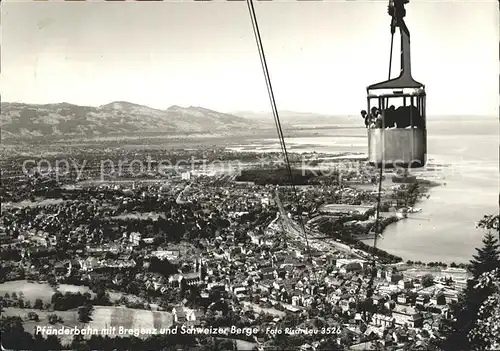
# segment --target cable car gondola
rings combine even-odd
[[[368,112],[375,123],[368,125],[368,156],[369,164],[381,168],[419,168],[425,166],[427,157],[426,110],[426,99],[425,86],[412,78],[411,71],[410,48],[410,33],[403,19],[406,13],[404,6],[410,0],[389,0],[388,14],[392,17],[391,32],[393,39],[396,27],[399,27],[401,39],[401,69],[398,77],[391,79],[389,74],[389,80],[374,84],[367,87],[367,98]],[[391,62],[392,60],[392,41],[391,39]]]

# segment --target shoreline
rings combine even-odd
[[[434,180],[430,180],[419,178],[417,176],[417,183],[420,185],[425,184],[421,190],[419,188],[417,195],[417,200],[412,204],[407,207],[414,207],[418,205],[426,202],[430,197],[429,191],[433,188],[440,187],[444,185]],[[387,240],[384,235],[391,226],[395,226],[401,221],[406,221],[411,220],[416,218],[408,217],[402,218],[396,221],[389,223],[383,227],[381,231],[380,236],[377,240]],[[397,257],[401,257],[402,262],[406,262],[407,258],[391,250],[380,249],[379,247],[376,248],[379,249]],[[370,238],[359,239],[363,243],[373,247],[374,237]],[[385,188],[383,183],[382,190],[384,191],[388,189],[386,184]],[[386,183],[388,178],[386,172]],[[416,212],[419,213],[424,213],[423,209],[422,212]],[[406,215],[412,215],[410,213]]]
[[[317,155],[323,154],[334,155],[333,159],[338,162],[344,163],[355,161],[359,162],[361,154],[358,152],[350,152],[336,151],[332,152],[320,151]],[[434,176],[428,174],[427,170],[423,170],[425,172],[417,171],[416,177],[421,177],[437,184],[430,186],[426,186],[425,193],[428,194],[431,189],[434,188],[442,187],[447,184],[448,180],[438,179]],[[237,142],[246,143],[251,141],[256,142],[255,140],[256,134],[252,135],[251,132],[242,137],[245,139],[249,138],[253,140],[242,140],[239,141],[234,138],[231,138],[224,143],[221,147],[226,149]],[[303,134],[308,134],[313,137],[329,137],[328,133],[318,127],[318,133],[315,133],[311,130],[296,131],[291,133],[293,136]],[[438,162],[434,160],[435,156],[429,159],[428,164],[429,168],[428,170],[432,175],[434,171],[439,171],[439,169],[434,169],[432,164]],[[429,202],[428,199],[423,198],[418,200],[414,205],[421,205],[424,207],[423,212],[426,212],[425,208],[427,207]],[[382,232],[384,240],[388,241],[386,234],[388,230],[392,230],[389,224]],[[328,159],[317,159],[322,164],[327,165],[329,161],[333,161],[332,158]],[[310,154],[310,152],[305,151],[301,152],[300,148],[296,149],[291,150],[291,153],[303,153]],[[191,140],[185,143],[194,145],[204,142],[197,143],[196,140]],[[271,141],[262,140],[260,144],[266,144]],[[272,153],[272,151],[266,150],[261,150],[265,153]],[[247,153],[251,150],[245,150],[241,153]],[[407,258],[404,253],[400,255],[404,258]],[[410,225],[414,225],[418,226],[418,223],[413,223]],[[362,242],[366,240],[370,241],[372,239],[363,239]],[[387,250],[387,252],[395,252],[392,250]],[[219,141],[213,140],[213,144]],[[181,145],[184,147],[188,147],[188,145]],[[55,145],[56,148],[61,146],[59,145]],[[411,215],[407,220],[412,219]],[[268,134],[272,134],[271,129]],[[309,146],[309,141],[307,144],[307,149]],[[393,186],[397,184],[389,183]],[[105,141],[103,145],[107,144]],[[389,240],[396,240],[392,238]],[[457,258],[453,258],[457,261]],[[461,260],[462,262],[466,259]],[[265,137],[266,135],[260,137]],[[131,140],[132,144],[133,140]]]
[[[425,188],[424,196],[415,201],[414,207],[421,207],[421,212],[411,214],[401,223],[397,222],[392,226],[388,226],[382,231],[383,239],[378,241],[377,247],[401,257],[406,261],[430,263],[435,262],[444,262],[449,266],[453,263],[457,265],[468,265],[471,258],[474,253],[474,248],[479,246],[484,233],[475,228],[475,221],[468,220],[465,227],[454,225],[454,221],[442,216],[448,214],[447,207],[452,206],[452,198],[460,193],[456,186],[452,189],[447,189],[453,181],[447,179]],[[478,243],[470,245],[468,250],[461,250],[458,254],[450,248],[460,245],[450,232],[452,228],[472,238]],[[440,249],[432,248],[435,239],[437,248],[443,248],[445,252],[441,253]],[[373,240],[365,240],[366,244],[373,245]],[[474,216],[478,219],[487,211]],[[443,185],[449,182],[448,186]],[[469,255],[466,251],[471,251]]]

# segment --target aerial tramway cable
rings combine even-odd
[[[377,231],[380,231],[379,224],[380,205],[381,201],[382,180],[383,174],[384,164],[382,161],[382,166],[380,167],[379,178],[378,190],[377,197],[376,221],[376,227],[375,227]],[[392,61],[393,51],[394,33],[391,33],[390,55],[389,64],[389,70],[388,79],[390,79],[391,75]],[[375,235],[374,240],[374,247],[376,247],[377,239],[377,235]],[[375,234],[379,234],[381,233],[377,233]]]
[[[284,141],[282,134],[280,122],[274,97],[274,94],[270,80],[270,77],[268,73],[267,63],[264,52],[257,21],[253,4],[253,2],[247,0],[247,3],[250,14],[252,25],[253,30],[257,45],[260,60],[262,68],[264,72],[265,80],[269,98],[270,98],[272,111],[275,123],[279,138],[280,146],[282,153],[287,157]]]
[[[253,0],[246,0],[251,18],[252,26],[258,49],[262,68],[265,77],[268,94],[270,101],[281,150],[284,156],[285,161],[292,188],[297,205],[300,225],[304,236],[309,257],[309,260],[312,260],[310,247],[305,226],[303,221],[300,203],[294,181],[293,175],[281,125],[269,73],[259,29],[253,4]],[[376,248],[378,235],[380,234],[380,210],[383,172],[384,162],[380,167],[377,200],[375,223],[375,231],[373,248]],[[367,297],[371,297],[373,293],[373,283],[375,275],[375,255],[373,255],[372,270],[372,275],[369,284]],[[391,38],[388,80],[390,79],[392,66],[393,47],[394,37],[394,27],[391,30]]]
[[[297,208],[299,215],[299,221],[304,238],[306,243],[306,247],[308,252],[309,260],[312,260],[308,237],[305,226],[303,221],[300,203],[294,181],[293,175],[287,150],[276,104],[269,73],[259,29],[253,4],[253,0],[247,0],[248,7],[252,23],[253,30],[259,53],[261,63],[266,82],[266,86],[268,91],[268,95],[271,103],[271,106],[281,148],[285,161],[293,193],[297,204]],[[316,276],[314,269],[313,271],[314,275]]]

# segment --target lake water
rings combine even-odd
[[[485,214],[497,214],[499,209],[499,125],[498,118],[474,118],[470,117],[450,118],[428,118],[428,159],[430,163],[438,163],[452,165],[437,174],[444,177],[445,184],[430,190],[430,197],[418,204],[422,212],[412,215],[412,219],[401,221],[388,227],[384,232],[384,239],[378,241],[377,246],[407,260],[454,262],[467,262],[475,252],[475,248],[481,245],[483,232],[475,228],[475,224]],[[367,142],[366,131],[363,127],[362,128],[322,130],[320,136],[285,139],[288,150],[298,152],[326,152],[333,153],[340,152],[367,153]],[[266,147],[261,147],[261,151],[279,151],[279,144],[265,139]],[[246,149],[251,145],[240,145]]]

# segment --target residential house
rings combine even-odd
[[[314,297],[309,295],[308,295],[304,296],[304,297],[302,301],[303,306],[308,307],[314,302]]]
[[[85,259],[79,259],[78,262],[80,266],[82,271],[91,271],[98,267],[98,262],[96,258],[94,257],[89,257]]]
[[[407,331],[401,329],[396,332],[393,332],[392,336],[394,339],[396,343],[405,343],[409,341],[409,335]]]
[[[49,239],[49,245],[52,246],[56,246],[58,241],[57,242],[57,237],[54,235],[50,235],[48,239]]]
[[[430,303],[434,305],[446,305],[446,300],[445,296],[443,292],[438,292],[430,298]]]
[[[376,274],[377,278],[382,279],[387,279],[387,276],[389,272],[384,268],[382,267],[377,267],[377,269]]]
[[[295,306],[292,306],[287,304],[283,306],[285,309],[293,313],[298,313],[302,310],[301,309]]]
[[[223,282],[219,281],[214,281],[207,284],[207,290],[212,291],[224,291],[225,289],[225,285]]]
[[[243,246],[233,246],[225,251],[225,255],[228,260],[235,260],[242,256],[246,254],[246,248]]]
[[[412,288],[412,282],[411,280],[403,279],[398,281],[398,287],[401,289],[408,289]]]
[[[154,242],[155,238],[153,237],[147,237],[149,238],[144,238],[143,240],[145,244],[150,245],[154,244]]]
[[[179,306],[173,308],[172,312],[174,323],[182,323],[186,322],[186,317],[185,308],[181,306]]]
[[[384,305],[386,307],[389,309],[391,309],[395,308],[396,304],[397,303],[393,300],[389,300],[385,302]]]
[[[341,258],[342,259],[337,259],[336,262],[336,267],[340,269],[343,266],[353,261],[354,260],[349,259],[345,259]]]
[[[124,278],[123,274],[119,273],[117,274],[116,274],[112,281],[113,283],[114,284],[118,286],[122,284],[124,280]]]
[[[261,198],[261,203],[263,207],[266,207],[270,205],[270,199],[267,197],[263,197],[265,198]]]
[[[461,279],[463,280],[453,280],[453,285],[456,290],[464,290],[467,286],[467,280],[465,279]]]
[[[415,302],[415,298],[412,296],[404,292],[398,295],[396,300],[398,304],[410,304],[414,302]]]
[[[421,327],[423,322],[422,315],[418,312],[412,307],[400,305],[396,305],[392,312],[392,315],[395,321],[395,324],[401,326],[407,325],[407,326],[412,328],[417,327]]]
[[[192,286],[193,285],[197,285],[201,283],[201,272],[194,272],[190,273],[185,273],[181,274],[182,277],[188,285]]]
[[[391,327],[394,323],[394,319],[388,316],[380,314],[374,314],[371,321],[373,325],[380,327]]]
[[[261,274],[261,278],[264,280],[271,279],[269,280],[274,280],[275,278],[275,269],[272,267],[265,267],[260,270]]]
[[[129,237],[129,241],[132,245],[133,246],[138,246],[141,240],[142,236],[140,233],[136,232],[132,232]]]
[[[427,301],[429,300],[427,295],[419,295],[416,300],[415,303],[417,305],[421,305],[422,307],[425,303],[429,302]]]
[[[456,290],[450,289],[446,289],[442,291],[444,295],[447,303],[457,302],[458,300],[458,291]]]
[[[374,306],[375,305],[383,304],[386,300],[387,299],[383,296],[379,295],[374,295],[372,298]]]
[[[180,255],[180,251],[178,250],[155,250],[157,251],[153,251],[151,254],[161,260],[162,260],[166,259],[170,261],[178,259]]]
[[[250,238],[252,243],[256,245],[262,245],[264,240],[264,236],[262,235],[258,234],[251,232],[253,233],[248,233],[248,235]]]
[[[247,289],[245,286],[234,286],[232,289],[234,294],[237,295],[246,293]]]
[[[192,309],[184,308],[186,319],[187,324],[193,325],[197,325],[200,324],[201,320],[202,320],[204,315],[202,311]]]
[[[66,274],[68,269],[67,268],[62,262],[57,262],[54,266],[54,274],[57,276],[62,276]]]
[[[343,312],[345,312],[349,311],[350,307],[349,301],[347,300],[340,300],[338,304],[341,308]]]
[[[395,271],[391,272],[389,272],[386,276],[386,280],[390,283],[397,283],[402,280],[403,280],[403,274],[399,272]]]

